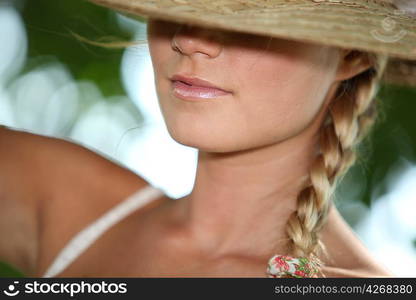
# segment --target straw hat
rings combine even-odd
[[[382,82],[416,86],[416,0],[88,0],[94,3],[114,9],[125,14],[142,17],[145,21],[150,17],[171,21],[208,27],[257,34],[263,34],[283,38],[319,43],[327,45],[387,54],[391,57],[384,75]]]

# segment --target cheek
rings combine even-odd
[[[251,131],[264,136],[268,136],[278,140],[287,138],[298,133],[310,124],[321,108],[325,97],[325,92],[328,88],[330,83],[330,72],[322,67],[314,65],[313,63],[291,59],[283,56],[269,56],[265,55],[257,60],[251,67],[242,68],[238,70],[239,78],[238,105],[242,106],[240,113],[245,118],[244,122],[251,124]]]
[[[169,40],[162,38],[149,38],[148,41],[149,48],[149,52],[151,59],[155,75],[155,77],[159,77],[163,69],[163,66],[167,64],[171,60],[170,45]]]
[[[147,38],[148,42],[149,52],[153,66],[156,79],[159,75],[166,76],[166,66],[169,64],[175,63],[174,58],[175,52],[173,51],[171,46],[172,38],[178,28],[178,24],[160,21],[150,21],[148,25]]]

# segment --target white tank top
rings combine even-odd
[[[112,226],[134,211],[153,200],[165,194],[162,190],[147,184],[147,186],[140,189],[134,193],[100,217],[74,236],[60,252],[42,277],[45,278],[53,277],[60,273],[75,260],[83,252],[89,247],[107,230]]]

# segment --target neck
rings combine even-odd
[[[239,255],[250,256],[258,258],[265,258],[275,254],[287,254],[287,249],[286,225],[289,217],[297,208],[297,198],[300,191],[309,181],[309,170],[318,152],[318,133],[326,112],[325,104],[311,124],[298,134],[290,138],[274,144],[238,152],[226,153],[198,152],[198,164],[194,186],[190,194],[183,198],[177,200],[177,217],[183,233],[202,251],[212,256]]]
[[[199,152],[196,179],[192,192],[181,200],[180,210],[181,222],[187,233],[204,249],[209,253],[215,253],[219,255],[242,253],[257,256],[266,256],[278,252],[286,252],[285,246],[287,242],[285,231],[286,223],[291,213],[296,210],[297,195],[308,179],[308,171],[316,153],[316,137],[308,131],[294,139],[258,149],[225,154],[215,153]]]

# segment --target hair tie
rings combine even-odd
[[[295,258],[290,256],[280,255],[276,255],[269,259],[268,265],[267,272],[269,278],[284,277],[306,278],[317,277],[318,270],[315,263],[314,263],[305,257]]]

